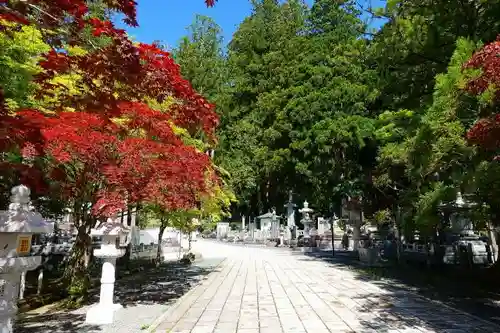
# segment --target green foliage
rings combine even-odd
[[[392,218],[392,214],[389,209],[384,209],[376,212],[373,216],[373,221],[378,225],[382,225],[391,223],[393,219]]]
[[[434,91],[431,102],[425,108],[415,111],[403,109],[396,111],[385,111],[378,116],[375,134],[381,145],[378,153],[375,186],[391,199],[386,203],[393,209],[398,206],[403,208],[404,221],[406,230],[419,230],[423,235],[432,233],[439,220],[436,208],[444,200],[452,200],[457,188],[467,187],[473,174],[474,150],[469,147],[465,139],[465,133],[478,114],[474,111],[475,103],[463,91],[465,84],[475,73],[463,70],[463,65],[477,48],[478,44],[466,39],[461,38],[456,41],[456,48],[445,73],[436,74]]]
[[[423,1],[409,0],[395,0],[387,2],[386,8],[380,14],[389,20],[374,37],[371,52],[379,75],[379,88],[382,92],[378,103],[385,109],[389,108],[394,109],[404,108],[420,110],[433,102],[433,93],[436,74],[444,73],[454,51],[457,40],[462,37],[476,42],[480,41],[487,42],[494,40],[500,31],[500,0],[484,1],[459,2],[451,3],[445,0],[427,0]]]
[[[33,107],[35,104],[32,94],[34,90],[33,76],[39,72],[40,68],[37,63],[43,53],[49,51],[49,46],[43,42],[42,35],[38,29],[32,26],[23,26],[20,30],[8,36],[5,32],[0,32],[0,83],[9,109],[14,110],[20,107]]]
[[[187,29],[189,34],[180,40],[178,47],[173,50],[174,59],[180,65],[183,76],[188,79],[196,90],[207,98],[212,101],[216,101],[222,88],[227,69],[225,66],[225,60],[222,49],[223,41],[221,28],[210,18],[206,16],[196,15],[194,22]]]
[[[442,182],[438,182],[431,184],[431,187],[427,191],[420,195],[419,199],[416,203],[416,222],[420,229],[430,229],[439,223],[439,216],[437,212],[438,205],[443,202],[452,201],[455,199],[455,191],[452,186],[446,185]]]
[[[347,184],[363,183],[363,175],[357,172],[357,162],[372,136],[373,122],[364,116],[368,114],[367,105],[375,99],[378,93],[374,86],[374,72],[365,66],[367,42],[360,38],[365,28],[351,2],[339,2],[317,1],[310,10],[299,1],[289,1],[281,4],[271,0],[255,1],[253,13],[240,25],[229,46],[228,59],[229,83],[224,100],[220,136],[220,161],[234,176],[232,183],[245,211],[257,214],[274,206],[281,206],[290,189],[315,202],[318,208],[326,210],[333,187],[340,185],[343,189],[332,194],[346,193]],[[354,149],[346,149],[351,145],[358,147]],[[336,161],[342,155],[342,162]]]

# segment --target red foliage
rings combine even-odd
[[[44,70],[35,78],[39,86],[38,97],[55,96],[53,78],[60,74],[78,73],[82,79],[78,83],[78,95],[60,88],[51,113],[43,113],[37,110],[19,110],[15,116],[0,112],[0,150],[18,150],[26,161],[32,161],[37,157],[44,157],[47,162],[34,174],[40,188],[42,178],[48,176],[58,184],[68,198],[91,201],[95,215],[109,215],[123,208],[127,203],[142,202],[154,202],[169,209],[190,208],[196,204],[200,194],[208,190],[207,175],[212,175],[210,157],[185,145],[172,130],[172,124],[184,127],[194,133],[201,129],[212,139],[218,120],[213,105],[209,103],[191,87],[190,83],[182,78],[179,67],[169,54],[155,45],[135,44],[127,37],[125,31],[115,28],[111,22],[88,17],[88,9],[85,0],[33,0],[25,2],[0,0],[0,15],[12,22],[27,24],[34,13],[40,18],[36,24],[52,28],[62,25],[69,27],[70,36],[62,36],[74,44],[83,43],[79,34],[83,27],[90,26],[94,36],[108,35],[111,41],[106,47],[92,50],[84,55],[69,55],[54,38],[53,43],[54,49],[46,54],[40,65]],[[136,2],[128,0],[106,0],[106,5],[123,13],[128,24],[136,25]],[[152,109],[140,100],[152,99],[161,102],[168,98],[174,98],[174,106],[167,113]],[[66,112],[66,107],[74,108],[75,112]],[[215,2],[207,0],[207,5],[212,6]]]
[[[78,112],[61,112],[56,115],[48,116],[34,110],[25,110],[18,112],[16,133],[21,150],[25,158],[37,156],[50,156],[53,160],[49,171],[53,179],[58,181],[63,188],[66,195],[71,198],[83,196],[82,190],[88,188],[89,184],[99,184],[93,196],[93,212],[97,215],[108,215],[124,207],[125,202],[154,202],[170,209],[193,207],[201,193],[208,191],[206,175],[211,166],[209,157],[191,147],[185,146],[168,125],[168,116],[150,109],[146,105],[137,103],[122,103],[123,113],[130,121],[125,125],[116,125],[103,116],[94,113]],[[146,133],[140,137],[135,137],[125,134],[135,129],[140,129]],[[40,178],[31,178],[31,185],[35,179],[40,184]]]
[[[467,134],[467,138],[470,143],[478,145],[487,150],[495,150],[500,148],[500,115],[498,114],[491,117],[481,119],[476,122],[473,127],[469,130]]]
[[[66,25],[70,22],[81,26],[82,22],[89,11],[86,0],[30,0],[24,1],[0,0],[0,15],[10,21],[28,24],[30,15],[36,17],[43,27],[49,28],[53,28]],[[130,0],[103,0],[104,4],[109,8],[121,13],[125,15],[124,22],[132,26],[137,26],[136,13],[136,1]]]
[[[480,94],[486,91],[490,85],[494,85],[500,88],[500,40],[487,45],[473,55],[469,61],[464,64],[464,69],[480,69],[481,73],[478,77],[469,81],[466,87],[466,90],[474,94]],[[500,97],[500,90],[497,90],[498,97]]]
[[[496,91],[496,99],[500,98],[500,90],[497,88],[500,87],[500,39],[485,46],[473,55],[470,60],[464,64],[464,69],[481,69],[479,76],[469,81],[466,86],[465,90],[472,94],[477,95],[484,93],[490,87],[495,87]],[[468,131],[467,136],[469,142],[478,146],[486,150],[492,151],[500,148],[500,114],[496,114],[489,117],[480,119],[476,122],[472,128]]]
[[[56,74],[75,72],[81,72],[85,73],[84,83],[88,92],[82,96],[69,95],[60,100],[61,104],[53,107],[58,108],[65,106],[75,107],[80,110],[86,110],[90,112],[100,112],[104,109],[117,115],[119,101],[129,99],[131,95],[138,99],[151,98],[161,102],[168,97],[175,97],[178,102],[172,110],[172,120],[179,125],[195,131],[200,127],[211,137],[218,120],[213,105],[209,104],[203,97],[195,92],[188,81],[182,78],[179,67],[174,61],[169,53],[160,49],[154,45],[143,44],[135,45],[129,40],[123,30],[115,29],[111,22],[103,22],[97,19],[93,19],[88,22],[94,27],[94,34],[100,35],[104,34],[112,38],[112,43],[98,52],[94,52],[81,56],[71,56],[53,51],[47,54],[45,59],[40,64],[44,69],[37,79],[41,86],[41,94],[46,96],[48,92],[55,88],[51,80]]]

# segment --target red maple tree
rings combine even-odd
[[[211,190],[210,185],[216,181],[209,156],[185,144],[174,132],[174,126],[180,126],[195,135],[213,140],[218,119],[212,105],[194,91],[189,82],[182,78],[179,67],[169,54],[155,45],[135,44],[127,36],[124,30],[117,29],[111,21],[103,21],[92,17],[86,0],[32,0],[18,1],[0,0],[0,31],[6,35],[24,25],[35,25],[41,30],[52,50],[46,54],[40,64],[43,70],[36,78],[39,99],[52,97],[53,102],[43,106],[51,112],[36,110],[18,110],[13,114],[6,108],[0,86],[0,152],[16,152],[22,156],[22,163],[1,161],[1,170],[17,170],[21,180],[37,192],[46,194],[61,193],[73,211],[75,225],[78,231],[66,274],[73,294],[85,296],[89,283],[86,271],[90,249],[89,232],[99,217],[111,215],[135,203],[153,203],[168,210],[193,208],[197,203],[201,194]],[[102,0],[107,7],[123,14],[125,23],[136,27],[136,2],[132,0]],[[54,78],[61,75],[75,73],[78,78],[75,84],[78,94],[55,82]],[[105,38],[106,42],[103,47],[88,46],[88,30],[96,38]],[[146,102],[164,103],[167,99],[171,105],[167,112],[151,108]],[[67,46],[82,46],[87,52],[82,55],[72,55]],[[206,0],[207,5],[213,5],[214,1]]]
[[[480,95],[491,89],[494,107],[491,110],[490,114],[478,120],[468,131],[467,137],[470,142],[488,151],[496,152],[500,147],[500,115],[497,111],[497,103],[500,99],[500,70],[500,37],[498,40],[486,45],[474,54],[464,65],[464,69],[479,69],[480,73],[468,82],[465,88],[466,91],[474,95]]]
[[[41,29],[54,29],[64,26],[65,35],[57,36],[52,35],[46,40],[54,47],[39,64],[44,69],[36,78],[39,87],[38,96],[42,98],[49,96],[58,88],[57,98],[48,113],[37,110],[18,110],[15,115],[6,113],[0,94],[0,126],[1,130],[0,147],[1,151],[16,150],[23,154],[24,164],[12,164],[8,167],[22,169],[28,178],[21,181],[39,185],[37,191],[48,190],[39,178],[40,172],[26,172],[27,168],[37,169],[39,164],[30,162],[41,157],[45,159],[44,170],[50,181],[58,184],[67,198],[79,206],[83,215],[87,204],[91,204],[94,217],[113,214],[129,204],[140,202],[152,202],[168,209],[191,208],[196,204],[200,194],[209,191],[206,175],[212,175],[210,159],[203,153],[185,145],[173,130],[173,125],[185,128],[192,134],[202,133],[211,141],[218,121],[213,105],[194,91],[189,82],[182,78],[179,67],[168,53],[155,45],[135,44],[127,36],[124,30],[118,29],[109,21],[104,21],[91,17],[86,0],[48,0],[12,1],[0,0],[0,18],[11,23],[36,25]],[[105,36],[108,40],[106,46],[89,50],[85,55],[70,55],[64,47],[84,44],[82,31],[89,27],[95,37]],[[124,22],[136,27],[136,2],[128,0],[104,0],[108,7],[125,15]],[[77,83],[79,95],[55,85],[53,80],[57,75],[79,73],[81,78]],[[168,112],[151,109],[144,101],[153,100],[162,103],[167,99],[174,101]],[[0,27],[6,33],[18,27],[8,24]],[[215,1],[206,1],[207,5],[212,6]]]

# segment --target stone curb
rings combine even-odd
[[[155,333],[157,327],[160,326],[163,321],[174,313],[186,299],[188,299],[198,288],[208,281],[206,280],[200,281],[197,285],[193,286],[189,291],[176,300],[175,304],[170,307],[153,322],[148,328],[147,333]],[[215,273],[215,269],[220,267],[228,260],[225,257],[221,262],[214,267],[214,272],[209,274]]]

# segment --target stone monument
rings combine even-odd
[[[280,237],[280,233],[279,229],[281,217],[277,215],[275,210],[273,207],[272,211],[257,217],[260,221],[260,229],[267,239],[267,237],[274,239],[278,239]]]
[[[94,249],[94,256],[104,260],[102,268],[101,279],[100,296],[99,303],[91,307],[86,314],[86,323],[98,325],[105,324],[112,324],[115,312],[123,306],[119,304],[114,303],[114,289],[116,262],[117,258],[122,257],[125,253],[125,249],[126,239],[129,234],[129,229],[124,227],[118,219],[110,219],[103,223],[95,229],[91,230],[91,236],[102,236],[102,244],[100,249]],[[117,242],[122,245],[117,248]]]
[[[255,219],[249,219],[248,230],[249,228],[249,235],[251,239],[251,240],[255,242],[255,234],[256,226]]]
[[[271,231],[271,225],[273,216],[272,212],[269,212],[256,217],[259,221],[260,225],[260,230],[264,231],[265,230]]]
[[[218,222],[217,225],[216,229],[217,239],[220,240],[227,238],[230,230],[230,226],[228,222]]]
[[[13,332],[13,324],[17,311],[17,300],[18,286],[22,273],[37,268],[41,263],[42,258],[40,255],[34,256],[30,256],[31,250],[32,236],[36,234],[53,232],[53,225],[45,221],[40,214],[35,211],[30,205],[30,192],[29,188],[23,185],[15,186],[11,191],[11,202],[7,211],[0,211],[0,321],[0,332],[5,333],[9,333]]]
[[[295,226],[295,209],[296,205],[293,202],[293,195],[292,191],[289,191],[289,196],[288,203],[283,206],[286,207],[287,211],[287,227],[284,238],[289,241],[292,240],[295,234],[294,230]]]
[[[310,231],[311,231],[311,227],[314,222],[311,218],[310,215],[313,211],[310,207],[309,209],[309,204],[306,199],[305,203],[304,201],[304,206],[301,210],[300,208],[299,211],[303,216],[300,222],[304,225],[304,245],[303,250],[306,251],[312,250],[313,244],[311,240],[311,236]]]
[[[280,221],[281,217],[276,214],[276,212],[275,208],[272,209],[271,226],[271,230],[270,228],[271,234],[271,238],[275,239],[279,239],[280,237]]]

